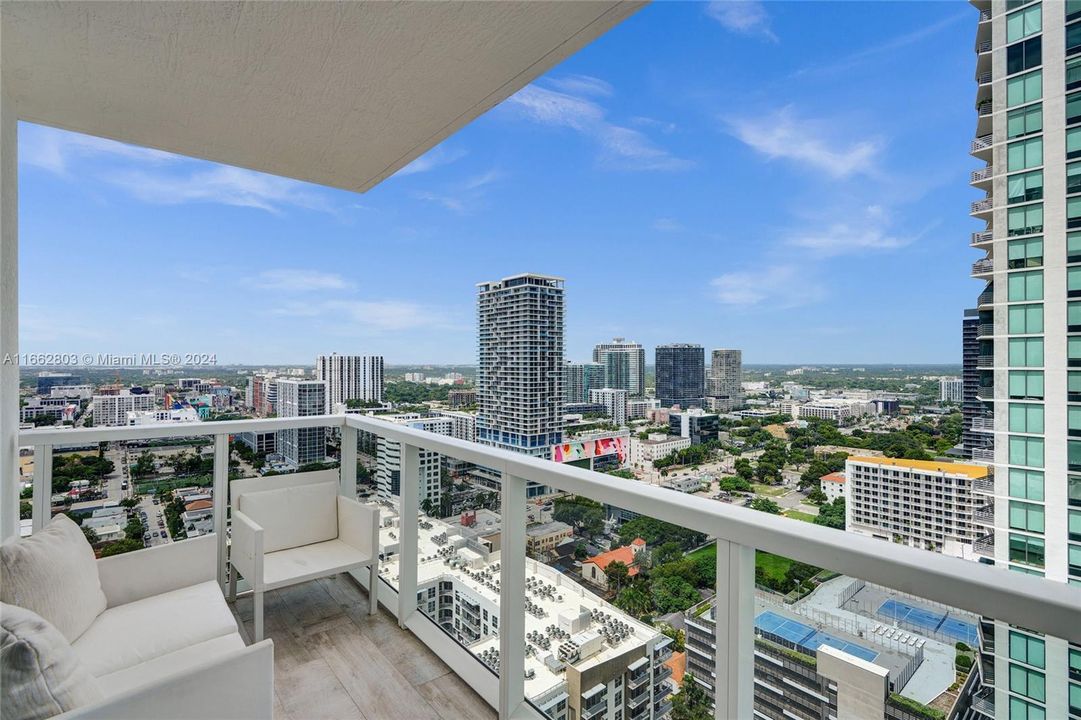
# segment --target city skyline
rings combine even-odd
[[[215,352],[222,363],[298,363],[324,347],[351,354],[380,353],[391,363],[474,363],[473,283],[529,271],[567,278],[567,359],[587,361],[591,346],[613,336],[631,337],[650,348],[673,341],[744,349],[748,363],[959,363],[957,325],[976,285],[955,282],[975,254],[961,241],[976,225],[957,210],[975,195],[962,181],[974,165],[962,152],[972,134],[968,8],[940,4],[823,6],[771,3],[747,25],[703,5],[658,5],[647,8],[364,196],[25,124],[21,126],[22,346],[26,352]],[[56,293],[56,278],[88,276],[115,279],[121,292],[90,292],[75,306]],[[177,347],[159,348],[160,326],[176,327]],[[670,257],[680,274],[660,273],[657,256]],[[920,287],[907,290],[904,277],[921,277]],[[891,328],[871,341],[867,328]],[[680,292],[656,292],[672,282]]]

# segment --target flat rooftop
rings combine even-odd
[[[931,461],[914,460],[897,458],[858,456],[848,457],[848,461],[863,464],[885,465],[895,467],[957,475],[964,475],[973,479],[987,477],[988,469],[984,466],[935,460]]]
[[[623,624],[629,634],[615,646],[606,640],[599,651],[573,664],[581,672],[618,657],[639,646],[645,651],[646,642],[664,638],[658,631],[636,620],[553,568],[526,557],[527,605],[532,604],[537,612],[525,614],[525,634],[548,635],[547,627],[559,624],[561,615],[598,611]],[[499,606],[499,552],[491,552],[486,559],[476,547],[468,546],[453,550],[457,527],[437,519],[422,517],[418,533],[418,586],[424,586],[444,580],[454,582],[457,587],[466,588],[495,607]],[[565,672],[553,672],[544,662],[545,656],[558,652],[558,641],[553,639],[549,650],[542,648],[531,642],[527,643],[536,652],[527,652],[525,692],[530,699],[547,695],[565,684]],[[381,529],[380,550],[392,553],[380,566],[380,575],[397,588],[399,573],[399,529],[396,522]],[[500,648],[498,634],[492,634],[466,646],[475,655]],[[455,555],[472,560],[468,567],[450,565],[450,558]],[[587,630],[597,630],[598,622],[591,622]]]

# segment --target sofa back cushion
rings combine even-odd
[[[337,506],[338,482],[323,482],[263,491],[243,493],[239,498],[239,510],[264,529],[264,553],[312,544],[338,538]]]
[[[64,712],[100,701],[104,696],[97,681],[81,664],[75,652],[60,631],[37,614],[27,609],[7,604],[0,604],[0,702],[5,720],[43,720]]]
[[[54,516],[48,526],[27,538],[11,540],[0,546],[0,601],[31,610],[53,625],[70,642],[76,640],[106,608],[106,598],[101,587],[94,553],[82,530],[67,515]]]

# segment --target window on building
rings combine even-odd
[[[1081,87],[1081,58],[1077,58],[1066,61],[1066,90],[1072,90]]]
[[[1043,232],[1043,206],[1042,203],[1008,208],[1008,235],[1012,236],[1035,234]]]
[[[1011,370],[1009,376],[1009,391],[1011,400],[1043,400],[1043,372],[1036,370]]]
[[[1039,501],[1044,501],[1044,475],[1042,471],[1027,470],[1016,468],[1009,468],[1009,493],[1011,497]]]
[[[1009,111],[1007,115],[1007,138],[1013,138],[1042,132],[1042,103]],[[1081,80],[1081,58],[1077,59],[1079,80]],[[1081,134],[1078,138],[1079,146],[1077,150],[1081,151]]]
[[[1081,121],[1081,93],[1072,93],[1066,97],[1066,121],[1068,125],[1076,124]]]
[[[1028,702],[1020,698],[1011,696],[1009,699],[1009,720],[1046,720],[1046,713],[1043,707]]]
[[[1008,357],[1009,365],[1015,367],[1042,367],[1044,363],[1044,342],[1042,338],[1010,338]]]
[[[1074,545],[1070,544],[1068,547],[1068,571],[1071,576],[1081,576],[1081,545]]]
[[[1069,297],[1081,297],[1081,267],[1069,267],[1067,270],[1067,293]]]
[[[1042,71],[1038,70],[1007,79],[1007,106],[1012,107],[1040,100],[1042,96]],[[1077,111],[1081,115],[1081,107]]]
[[[1007,47],[1007,74],[1011,75],[1038,67],[1042,64],[1042,38],[1037,36]]]
[[[1069,21],[1074,19],[1081,18],[1081,0],[1066,0],[1065,6],[1066,20]]]
[[[1030,172],[1013,175],[1007,178],[1007,199],[1010,204],[1043,199],[1043,172],[1039,170]]]
[[[1014,305],[1008,307],[1008,333],[1013,334],[1038,334],[1043,332],[1043,305],[1038,303],[1026,305]]]
[[[1042,20],[1042,8],[1040,3],[1007,15],[1007,43],[1013,42],[1041,32]]]
[[[1068,503],[1072,506],[1081,506],[1081,476],[1072,475],[1067,477],[1067,491]]]
[[[1036,533],[1044,533],[1044,506],[1036,504],[1014,501],[1009,502],[1009,527],[1013,529]]]
[[[1081,24],[1077,24],[1067,26],[1066,31],[1066,53],[1071,54],[1081,49]],[[1067,0],[1067,19],[1072,19],[1077,17],[1081,17],[1081,8],[1076,0]],[[1075,8],[1071,17],[1071,5]]]
[[[1009,537],[1009,561],[1044,568],[1044,558],[1045,544],[1043,538],[1035,538],[1011,533]],[[1028,695],[1036,699],[1042,700],[1044,698]],[[1017,692],[1014,688],[1011,680],[1011,690]]]
[[[1067,372],[1067,398],[1069,402],[1081,402],[1081,372]]]
[[[1067,332],[1081,332],[1081,301],[1072,301],[1067,303]]]
[[[1035,271],[1012,273],[1008,276],[1008,302],[1014,302],[1035,301],[1043,299],[1043,273],[1040,269]]]
[[[1067,364],[1071,367],[1081,367],[1081,336],[1069,336],[1067,342]]]
[[[1044,640],[1019,632],[1011,630],[1009,634],[1009,647],[1010,659],[1041,669],[1045,668],[1045,644]]]
[[[1067,233],[1067,263],[1072,263],[1081,262],[1081,232]]]
[[[1081,685],[1070,683],[1069,686],[1069,710],[1071,715],[1076,716],[1081,716]]]
[[[1044,433],[1044,408],[1042,404],[1030,403],[1009,403],[1009,431],[1024,433]]]
[[[1009,269],[1017,269],[1031,267],[1040,267],[1043,263],[1043,237],[1008,241],[1008,260],[1007,265]]]
[[[1068,536],[1071,541],[1081,541],[1081,511],[1075,510],[1068,510]]]
[[[1067,440],[1067,452],[1068,468],[1072,471],[1081,471],[1081,441]]]
[[[1034,137],[1007,144],[1007,171],[1012,172],[1037,167],[1043,164],[1043,137]]]
[[[1009,440],[1009,463],[1013,465],[1022,465],[1041,469],[1044,465],[1044,439],[1040,437],[1016,436],[1010,435]]]

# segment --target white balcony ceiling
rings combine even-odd
[[[19,119],[354,191],[366,191],[639,9],[645,3],[591,2],[227,2],[3,2],[2,61],[4,91]]]

